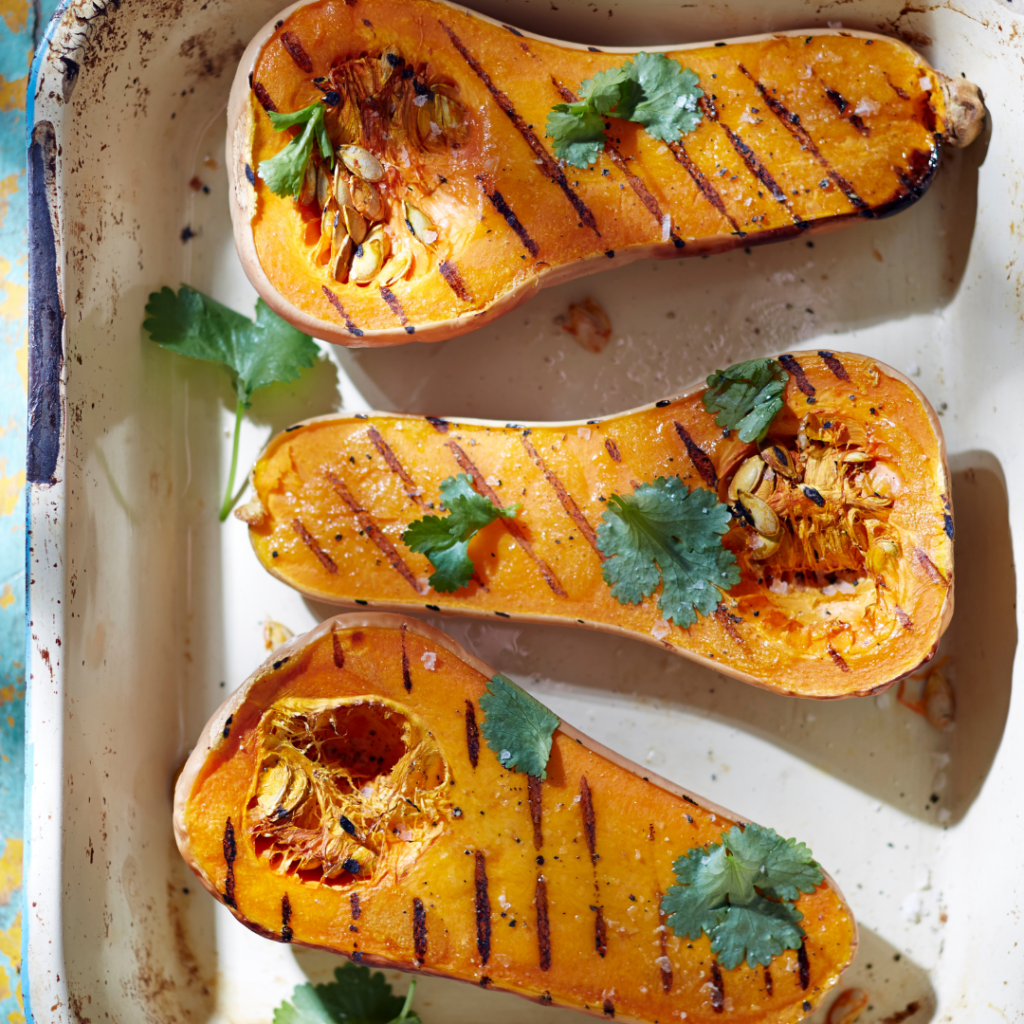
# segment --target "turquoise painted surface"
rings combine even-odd
[[[27,220],[25,164],[26,92],[31,55],[56,2],[45,0],[41,5],[27,0],[0,0],[0,1024],[24,1022],[20,983],[22,850],[24,798],[25,588],[25,418],[27,371]]]

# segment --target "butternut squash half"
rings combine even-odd
[[[658,49],[699,75],[701,122],[695,130],[667,144],[631,121],[613,120],[606,149],[592,166],[581,169],[558,161],[544,127],[553,105],[577,99],[581,83],[636,56],[542,38],[438,0],[319,0],[293,6],[258,32],[241,60],[229,101],[228,161],[233,181],[231,209],[240,260],[257,291],[276,312],[306,333],[346,346],[441,340],[473,329],[508,311],[542,287],[644,257],[667,258],[718,252],[895,213],[920,198],[933,178],[943,141],[963,145],[979,131],[984,108],[973,85],[941,75],[901,41],[861,32],[816,29]],[[271,193],[260,171],[302,128],[275,131],[269,113],[291,113],[320,102],[326,107],[327,159],[316,148],[300,195]]]
[[[737,822],[736,816],[632,764],[551,715],[554,730],[544,778],[507,770],[483,738],[490,724],[485,695],[496,673],[445,636],[412,618],[370,612],[332,618],[280,648],[215,712],[177,782],[173,822],[180,851],[206,888],[245,925],[268,938],[329,949],[361,963],[440,975],[623,1021],[709,1023],[723,1018],[763,1023],[796,1021],[819,1004],[854,956],[856,925],[836,885],[819,871],[794,902],[805,937],[750,968],[749,957],[730,969],[711,951],[709,937],[679,938],[666,914],[678,858],[721,839]]]
[[[778,361],[788,372],[781,409],[759,447],[720,427],[702,402],[705,386],[630,412],[601,419],[555,424],[513,424],[390,414],[330,415],[291,428],[271,440],[252,471],[255,498],[236,514],[248,522],[254,550],[267,571],[307,595],[321,601],[583,625],[646,640],[747,682],[781,693],[825,699],[878,692],[931,658],[952,614],[953,522],[944,444],[937,417],[918,388],[894,370],[865,356],[821,351],[783,355]],[[735,513],[721,542],[734,553],[740,582],[712,591],[716,601],[686,629],[663,613],[664,587],[636,604],[619,602],[605,578],[610,564],[599,534],[616,497],[660,478],[711,491]],[[460,473],[499,509],[519,504],[517,511],[482,528],[468,544],[474,572],[464,587],[445,593],[430,587],[433,563],[402,540],[412,522],[443,513],[441,484]]]

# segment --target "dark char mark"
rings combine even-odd
[[[540,850],[543,844],[542,819],[542,782],[540,778],[532,775],[528,775],[528,793],[531,818],[533,829],[533,840],[535,849]]]
[[[596,818],[592,802],[591,791],[586,777],[582,775],[580,785],[581,811],[588,850],[593,864],[596,865],[599,856],[596,852]]]
[[[610,1018],[615,1018],[615,1009],[613,1004],[610,999],[605,999],[603,1005],[603,1011],[605,1015]]]
[[[329,301],[342,318],[347,328],[354,336],[359,337],[363,336],[363,331],[356,326],[347,313],[337,295],[326,286],[322,286],[322,290]]]
[[[401,643],[401,656],[403,684],[407,692],[411,692],[412,686],[409,663],[406,646],[406,641],[407,625],[403,622],[400,627]]]
[[[325,476],[353,514],[364,532],[385,556],[393,568],[401,575],[417,594],[420,594],[419,586],[414,575],[387,537],[372,520],[368,512],[359,505],[342,480],[329,470],[324,470]]]
[[[560,597],[568,596],[550,566],[536,552],[516,519],[502,519],[503,523],[523,550],[534,562],[552,591]],[[476,490],[491,501],[498,507],[502,507],[500,498],[491,486],[487,484],[479,469],[455,441],[448,441],[447,445],[461,468],[471,476]]]
[[[253,91],[258,101],[265,110],[269,112],[278,112],[278,109],[270,96],[268,91],[264,85],[260,82],[253,83]]]
[[[481,965],[486,965],[489,959],[491,943],[491,909],[488,890],[488,882],[486,873],[485,854],[478,849],[475,853],[475,906],[477,941],[477,947],[481,960]]]
[[[465,703],[466,707],[466,729],[468,754],[471,765],[475,769],[478,763],[480,744],[480,735],[475,713],[475,707],[472,700],[466,699]]]
[[[448,432],[450,426],[449,422],[441,418],[430,416],[426,416],[425,418],[438,433],[444,434]]]
[[[538,168],[549,178],[556,183],[573,207],[582,222],[600,236],[593,214],[571,187],[563,171],[533,131],[516,111],[509,97],[494,84],[488,73],[480,63],[467,49],[453,30],[442,22],[442,26],[458,52],[484,84],[500,107],[541,162]]]
[[[606,557],[600,550],[595,531],[559,478],[546,464],[525,432],[521,436],[522,443],[528,454],[543,473],[556,494],[565,511],[573,521],[598,555],[600,560],[604,561]]]
[[[658,908],[660,929],[659,933],[660,956],[663,964],[659,967],[663,992],[670,993],[673,985],[673,973],[671,967],[662,966],[668,960],[667,949],[667,916],[662,906],[662,894],[659,890],[655,895]],[[651,837],[653,841],[653,825],[651,825]]]
[[[470,302],[472,297],[465,284],[457,267],[450,260],[445,260],[440,263],[439,270],[442,275],[459,299],[465,302]]]
[[[383,285],[379,287],[380,294],[392,312],[400,322],[407,334],[411,334],[415,333],[415,327],[409,324],[407,317],[400,301],[391,289]]]
[[[724,1010],[724,986],[721,971],[717,961],[712,963],[711,970],[712,991],[711,996],[712,1006],[715,1013],[721,1014]]]
[[[728,221],[734,232],[742,237],[745,233],[741,230],[736,220],[727,212],[723,199],[712,183],[697,166],[690,157],[682,143],[676,142],[669,144],[669,148],[676,160],[688,173],[707,202]]]
[[[850,381],[849,375],[840,360],[831,352],[822,350],[817,353],[823,360],[830,371],[840,380],[846,382]]]
[[[293,931],[290,925],[292,910],[288,894],[283,895],[281,903],[282,922],[281,935],[281,942],[290,943],[293,937]]]
[[[537,910],[537,932],[540,969],[546,971],[550,969],[551,963],[551,945],[546,884],[544,877],[539,875],[536,884],[535,899]]]
[[[303,542],[307,545],[318,560],[328,572],[333,574],[337,573],[337,566],[327,553],[323,551],[317,541],[308,531],[300,520],[296,518],[292,522],[293,529]]]
[[[361,911],[360,898],[358,893],[354,892],[350,894],[350,903],[351,915],[353,920],[358,920],[361,915]]]
[[[604,958],[607,951],[607,932],[606,923],[603,917],[602,907],[596,906],[592,908],[595,913],[595,948],[599,955]]]
[[[808,381],[804,372],[801,366],[793,356],[787,354],[779,356],[778,360],[785,370],[795,378],[798,387],[801,392],[809,397],[815,395],[816,391],[815,387]]]
[[[413,899],[413,932],[415,957],[420,964],[424,963],[427,951],[427,928],[425,906],[419,897]]]
[[[827,650],[834,663],[844,672],[849,672],[849,667],[843,658],[830,642],[827,646]]]
[[[830,101],[835,105],[840,115],[844,115],[850,103],[835,89],[829,87],[825,87],[825,92]],[[860,134],[867,136],[870,132],[859,115],[852,113],[847,119]]]
[[[894,613],[898,621],[903,628],[908,631],[913,631],[914,628],[913,623],[909,615],[898,605],[894,605]]]
[[[343,669],[345,664],[345,658],[344,651],[339,633],[335,630],[332,630],[332,655],[335,666],[339,669]]]
[[[539,248],[508,204],[499,190],[489,191],[482,175],[478,175],[477,179],[483,187],[484,193],[498,212],[518,237],[526,249],[535,259],[538,255]]]
[[[825,170],[828,176],[846,196],[855,209],[861,210],[867,208],[867,204],[856,192],[851,183],[831,167],[814,142],[809,133],[800,123],[799,115],[791,113],[781,101],[770,93],[763,84],[752,75],[743,65],[739,63],[738,68],[754,85],[768,106],[787,130],[806,148]]]
[[[805,942],[802,941],[798,951],[798,971],[799,983],[802,990],[807,990],[810,983],[810,967]]]
[[[621,463],[621,454],[615,442],[610,438],[606,438],[604,442],[605,447],[609,455],[615,463]]]
[[[764,982],[767,994],[770,998],[773,994],[773,979],[769,969],[767,966],[764,970]]]
[[[746,644],[743,638],[739,633],[731,616],[723,604],[719,604],[714,613],[715,618],[734,641],[741,646],[746,647]]]
[[[311,59],[304,49],[300,41],[296,35],[290,31],[286,31],[281,34],[280,40],[282,44],[293,60],[300,69],[307,73],[312,73],[313,67]]]
[[[690,458],[704,482],[713,490],[717,490],[718,484],[717,472],[711,459],[696,443],[686,429],[677,421],[672,421],[678,435],[683,442]]]
[[[391,448],[374,425],[370,424],[368,428],[368,436],[389,467],[401,480],[404,485],[408,498],[421,507],[425,507],[425,501],[421,494],[415,493],[418,489],[410,474],[404,468]]]
[[[234,828],[230,817],[227,817],[222,844],[223,853],[227,868],[223,898],[226,905],[236,909],[234,865],[237,855],[237,849]]]

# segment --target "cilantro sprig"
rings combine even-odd
[[[295,988],[290,1001],[283,1001],[274,1011],[273,1024],[422,1024],[419,1015],[410,1011],[417,981],[412,978],[405,998],[393,995],[391,986],[380,972],[371,973],[368,967],[347,963],[335,970],[335,980],[331,983],[314,985],[308,982]]]
[[[799,923],[804,916],[793,906],[800,893],[812,893],[825,877],[806,845],[779,836],[774,830],[751,824],[743,828],[736,826],[721,835],[722,843],[691,849],[673,864],[678,883],[669,887],[661,902],[669,925],[678,937],[694,941],[706,933],[711,940],[711,949],[725,969],[733,969],[745,959],[749,968],[767,964],[786,949],[798,949],[805,934]]]
[[[516,504],[507,508],[499,508],[489,499],[475,491],[467,474],[461,473],[442,482],[440,488],[442,503],[450,515],[443,517],[430,515],[411,523],[402,536],[403,542],[412,550],[426,555],[435,569],[428,581],[435,591],[446,593],[454,592],[467,585],[473,576],[475,568],[467,553],[470,540],[482,529],[497,519],[514,517],[520,506]]]
[[[333,170],[333,147],[325,126],[325,107],[323,101],[317,100],[301,110],[290,113],[267,112],[275,131],[281,131],[299,125],[304,125],[302,133],[294,138],[276,155],[261,162],[258,167],[259,175],[274,193],[283,197],[290,195],[297,198],[301,190],[307,166],[313,151],[314,143],[318,146],[322,157]]]
[[[497,756],[503,767],[543,779],[547,777],[546,766],[551,750],[553,733],[561,723],[559,717],[530,694],[503,675],[497,673],[487,685],[487,692],[478,699],[485,716],[481,731],[489,747]]]
[[[717,370],[707,378],[708,388],[702,396],[703,405],[708,412],[715,414],[717,426],[738,431],[739,440],[747,443],[764,440],[774,416],[783,408],[782,396],[789,376],[778,361],[771,359],[757,359],[736,364],[724,370]]]
[[[238,455],[241,422],[246,409],[250,407],[253,393],[272,384],[296,379],[303,369],[313,366],[319,350],[314,341],[278,317],[261,299],[257,300],[255,322],[184,284],[176,294],[168,287],[150,294],[143,328],[154,342],[181,355],[221,365],[231,373],[237,399],[231,462],[226,491],[220,511],[220,520],[224,521],[240,495],[233,492]]]
[[[681,135],[693,131],[702,119],[697,102],[704,94],[697,84],[697,74],[664,55],[641,52],[621,66],[607,69],[580,84],[580,102],[555,104],[547,120],[546,135],[554,140],[553,147],[557,156],[573,166],[584,168],[593,164],[606,145],[606,118],[613,117],[640,123],[651,136],[666,142],[676,142]]]
[[[741,579],[734,554],[722,545],[722,537],[729,529],[731,511],[708,490],[687,488],[677,477],[659,477],[652,483],[639,484],[632,495],[611,494],[597,532],[598,547],[608,557],[602,567],[603,577],[620,603],[639,604],[662,584],[658,605],[665,619],[685,628],[695,623],[698,615],[711,615],[718,606],[721,591],[727,591]]]

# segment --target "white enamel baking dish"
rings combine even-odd
[[[947,153],[929,194],[902,215],[819,237],[704,259],[640,263],[548,290],[494,325],[446,343],[361,352],[334,350],[300,382],[258,395],[243,435],[243,463],[285,424],[342,407],[517,419],[562,419],[609,413],[671,394],[717,367],[754,355],[818,346],[871,353],[911,375],[940,411],[951,455],[957,538],[957,610],[940,652],[957,694],[956,727],[939,733],[890,695],[826,704],[774,697],[637,642],[555,628],[435,619],[470,650],[539,693],[559,714],[618,751],[740,813],[807,841],[842,886],[861,924],[861,952],[842,984],[867,988],[871,1007],[861,1020],[993,1022],[1024,1019],[1021,858],[1024,827],[1024,710],[1014,688],[1019,585],[1013,564],[1024,536],[1024,245],[1023,21],[1017,0],[959,0],[918,8],[887,0],[726,0],[621,2],[478,0],[480,11],[543,34],[605,46],[696,41],[835,22],[904,36],[940,68],[979,83],[992,113],[988,130],[969,150]],[[262,623],[268,616],[300,632],[326,615],[259,569],[240,522],[217,523],[234,399],[226,375],[156,349],[139,330],[148,292],[185,281],[248,313],[256,300],[234,256],[226,199],[224,109],[232,71],[248,39],[275,11],[278,0],[72,0],[52,22],[31,76],[30,613],[24,997],[35,1021],[269,1023],[275,1004],[303,979],[325,980],[339,960],[254,937],[197,887],[173,847],[170,808],[172,780],[211,710],[263,659]],[[434,979],[423,979],[416,1003],[426,1023],[568,1021],[572,1014]],[[611,314],[614,340],[600,356],[582,350],[554,321],[570,301],[594,294]]]

